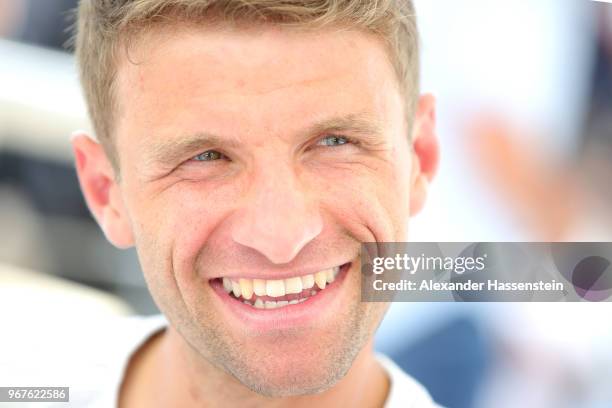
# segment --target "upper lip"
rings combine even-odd
[[[317,266],[276,270],[245,270],[242,272],[233,272],[217,276],[210,279],[220,278],[241,279],[239,278],[248,279],[277,280],[314,274],[337,266],[339,267],[352,261],[340,261],[339,263],[335,263],[327,266]]]

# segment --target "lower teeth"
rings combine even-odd
[[[290,301],[262,301],[261,299],[257,299],[254,303],[243,299],[243,303],[252,307],[259,309],[272,309],[279,308],[300,303],[305,301],[309,298],[301,298],[299,299],[294,299]]]

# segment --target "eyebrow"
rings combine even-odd
[[[244,144],[239,138],[233,136],[223,137],[205,131],[201,131],[177,140],[171,140],[158,142],[149,147],[147,155],[149,163],[172,165],[184,159],[188,154],[195,154],[205,148],[223,148],[234,149]],[[346,115],[333,117],[314,122],[304,130],[299,132],[300,140],[315,136],[325,132],[337,131],[347,131],[359,135],[363,144],[374,146],[384,143],[384,128],[382,123],[371,115],[366,113],[354,113]]]

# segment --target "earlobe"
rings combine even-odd
[[[427,196],[428,185],[433,179],[437,171],[439,162],[439,146],[435,128],[436,123],[435,104],[435,98],[430,94],[420,96],[413,129],[413,144],[412,185],[410,205],[410,216],[415,215],[422,210]]]
[[[123,204],[119,188],[114,175],[114,171],[101,145],[84,133],[75,133],[72,138],[72,145],[75,158],[76,170],[81,188],[89,209],[100,226],[109,242],[120,248],[127,248],[133,245],[133,237],[126,210]]]
[[[118,248],[125,249],[132,247],[134,243],[133,235],[125,207],[117,184],[114,182],[113,186],[109,190],[109,204],[104,209],[104,213],[100,225],[108,241]]]
[[[112,243],[116,248],[125,249],[132,247],[134,243],[132,232],[130,227],[123,218],[121,214],[111,207],[106,207],[101,221],[100,220],[100,225],[108,241]]]

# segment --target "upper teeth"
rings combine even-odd
[[[254,294],[258,296],[280,297],[289,294],[297,294],[306,289],[310,289],[316,284],[319,289],[324,289],[328,283],[333,282],[339,272],[340,267],[338,266],[312,274],[276,280],[250,279],[241,278],[237,280],[223,277],[223,287],[228,293],[232,292],[235,297],[242,297],[247,300],[252,298]]]

